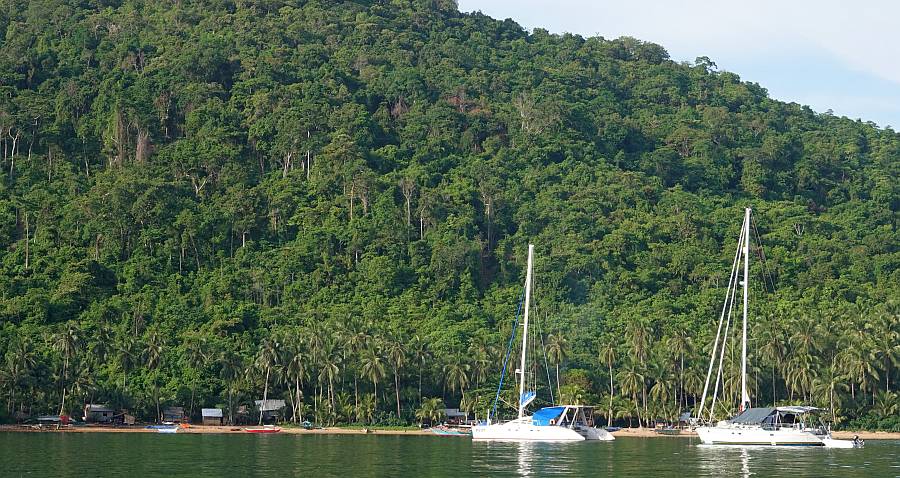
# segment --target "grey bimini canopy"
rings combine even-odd
[[[731,419],[731,423],[748,424],[758,424],[762,422],[776,411],[776,408],[770,407],[761,407],[759,408],[748,408],[738,415]]]
[[[749,408],[744,411],[730,420],[732,423],[745,424],[759,424],[765,422],[768,417],[778,414],[782,416],[789,415],[800,415],[820,413],[824,409],[808,406],[780,406],[778,407],[769,407]]]

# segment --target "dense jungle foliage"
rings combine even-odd
[[[662,47],[630,38],[604,39],[526,30],[512,21],[462,13],[449,0],[183,0],[3,0],[0,13],[0,388],[4,421],[63,411],[79,416],[84,403],[107,403],[152,421],[166,405],[184,405],[196,419],[201,406],[223,406],[228,417],[263,395],[288,401],[285,418],[330,423],[410,424],[433,417],[442,402],[484,415],[492,402],[523,287],[527,243],[536,244],[534,307],[537,359],[532,374],[542,378],[539,404],[554,398],[598,405],[600,420],[634,425],[672,418],[694,407],[702,386],[744,207],[753,207],[761,245],[752,264],[750,339],[751,395],[758,404],[807,402],[830,408],[840,426],[897,429],[900,341],[900,136],[892,130],[770,99],[764,88],[721,70],[705,56],[691,63],[674,63]],[[737,405],[739,348],[728,348],[722,417]],[[512,381],[507,379],[500,413],[508,417],[514,402]]]

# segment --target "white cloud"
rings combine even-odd
[[[584,35],[600,35],[610,38],[626,35],[662,44],[677,59],[690,60],[697,56],[728,58],[736,55],[758,56],[776,52],[783,54],[792,51],[802,54],[807,45],[815,45],[838,58],[849,67],[900,84],[900,54],[897,49],[900,39],[900,29],[896,28],[900,17],[900,3],[876,2],[761,0],[751,2],[696,0],[675,1],[667,0],[596,1],[584,0],[557,0],[553,2],[534,0],[494,0],[487,2],[460,0],[460,8],[465,11],[481,10],[490,15],[501,18],[512,17],[528,28],[542,27],[559,32],[567,31]]]
[[[900,40],[900,31],[897,27],[900,16],[900,4],[883,2],[858,2],[854,3],[833,0],[823,3],[817,8],[812,8],[811,21],[800,30],[809,39],[855,68],[895,83],[900,84],[900,51],[896,48]]]
[[[765,0],[747,1],[725,0],[552,0],[458,0],[462,11],[480,10],[495,18],[512,18],[527,29],[539,27],[555,32],[570,32],[587,36],[600,35],[606,38],[630,36],[663,45],[675,61],[693,60],[699,56],[708,56],[722,69],[737,73],[745,80],[761,83],[777,99],[808,104],[820,112],[832,109],[836,114],[876,121],[880,125],[900,125],[900,27],[900,2],[858,0],[854,2],[839,0]]]

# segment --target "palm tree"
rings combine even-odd
[[[900,401],[897,393],[884,391],[880,391],[876,396],[876,400],[872,411],[878,416],[884,419],[891,417],[896,417],[900,411]]]
[[[61,377],[62,385],[61,401],[59,415],[65,414],[65,404],[69,366],[82,342],[81,330],[75,323],[69,322],[61,331],[54,336],[54,345],[57,351],[61,353],[64,361],[63,370]]]
[[[335,406],[334,381],[340,372],[340,352],[336,347],[334,342],[330,340],[324,343],[325,345],[320,355],[318,379],[320,383],[328,382],[328,402],[333,410]]]
[[[840,392],[848,388],[845,382],[845,378],[838,373],[838,369],[834,361],[826,368],[821,376],[813,380],[812,387],[813,393],[818,397],[817,402],[820,403],[827,402],[832,416],[832,423],[837,423],[836,407],[839,403],[840,397]]]
[[[674,378],[671,371],[665,365],[656,363],[651,366],[652,372],[652,377],[654,384],[650,390],[650,398],[656,402],[660,406],[660,410],[668,410],[668,401],[670,397],[671,390],[676,388]],[[672,418],[663,412],[663,418],[669,419]]]
[[[301,401],[297,405],[296,412],[299,416],[299,420],[303,423],[303,417],[304,415],[308,415],[310,411],[311,410],[309,405],[308,404]]]
[[[127,393],[127,374],[133,367],[135,363],[135,357],[137,353],[137,342],[134,337],[134,336],[129,333],[125,333],[120,335],[117,341],[118,344],[116,350],[118,360],[119,364],[122,369],[123,379],[123,391]]]
[[[693,399],[692,402],[692,406],[696,409],[697,403],[697,398],[702,392],[704,377],[703,373],[695,367],[689,367],[684,373],[684,386],[685,392],[691,395]]]
[[[354,320],[352,320],[348,329],[346,341],[347,347],[347,352],[352,356],[360,357],[370,346],[372,338],[368,331],[366,326]],[[358,380],[360,375],[358,369],[359,360],[353,360],[349,362],[354,366],[353,376],[354,384],[354,397],[355,407],[359,409],[359,397]]]
[[[558,333],[549,335],[546,347],[547,357],[550,362],[555,366],[557,391],[557,395],[560,396],[560,383],[559,366],[568,357],[568,344],[566,338]]]
[[[151,329],[148,333],[145,343],[144,354],[145,363],[149,369],[154,369],[160,366],[162,359],[162,354],[165,346],[163,336],[155,329]]]
[[[163,358],[163,352],[165,345],[163,336],[155,329],[151,329],[147,334],[144,351],[144,357],[147,369],[151,372],[154,389],[154,397],[156,405],[156,414],[157,420],[161,420],[160,406],[158,370],[162,364]]]
[[[415,416],[423,424],[427,421],[433,425],[436,421],[440,420],[441,414],[444,407],[443,400],[440,398],[428,398],[423,400],[419,408],[415,412]]]
[[[10,396],[8,408],[10,412],[16,410],[15,403],[14,394],[17,389],[24,386],[37,363],[33,349],[33,344],[28,337],[22,337],[12,343],[6,358],[10,384],[9,388]],[[24,395],[24,389],[21,394]]]
[[[806,353],[802,350],[797,350],[788,358],[786,379],[791,391],[792,397],[795,390],[799,392],[805,399],[809,399],[809,393],[814,377],[815,379],[814,371],[817,359],[813,354]]]
[[[185,339],[184,358],[187,367],[192,371],[193,378],[191,386],[191,397],[189,411],[189,416],[193,418],[194,412],[194,401],[196,393],[197,383],[200,377],[201,370],[207,359],[208,352],[207,339],[198,333],[186,333],[184,339]]]
[[[620,388],[624,394],[631,394],[634,404],[634,409],[637,410],[639,423],[639,427],[643,427],[641,410],[638,401],[637,395],[641,390],[644,385],[644,375],[640,366],[632,360],[629,360],[623,369],[618,373],[617,378],[620,384]]]
[[[446,376],[446,380],[451,389],[451,392],[459,391],[463,394],[469,382],[468,373],[470,366],[461,355],[457,354],[450,358],[450,361],[444,366],[443,370]]]
[[[399,420],[401,414],[400,405],[400,384],[399,380],[400,372],[406,361],[406,353],[404,344],[400,338],[392,338],[388,344],[387,354],[394,373],[395,383],[395,390],[397,410],[397,416]]]
[[[98,363],[106,363],[110,350],[110,344],[114,343],[112,329],[105,324],[101,324],[96,331],[90,346],[90,350],[93,358],[97,359]]]
[[[666,341],[670,352],[678,359],[678,369],[677,371],[679,384],[676,390],[677,401],[680,409],[686,406],[686,402],[684,388],[684,378],[685,356],[689,354],[693,346],[692,340],[683,329],[682,329]]]
[[[646,362],[650,345],[651,323],[646,319],[642,317],[629,323],[627,333],[631,347],[632,356],[638,363],[640,370],[646,370]],[[642,382],[640,388],[644,412],[646,412],[647,400],[647,393],[646,382]]]
[[[236,383],[241,378],[241,374],[244,368],[243,359],[241,355],[231,350],[225,350],[222,351],[218,361],[220,366],[220,374],[222,378],[227,384],[228,393],[229,423],[234,425],[234,392],[237,388]]]
[[[288,378],[293,381],[294,390],[291,395],[293,408],[292,419],[296,424],[297,419],[300,414],[299,408],[302,402],[301,396],[302,383],[307,376],[306,361],[306,357],[302,350],[302,343],[299,334],[295,334],[292,339],[289,339],[289,345],[284,348],[286,355],[283,361],[285,364],[285,372]]]
[[[873,358],[880,362],[884,374],[885,390],[889,395],[891,391],[890,380],[893,366],[897,366],[900,361],[900,316],[887,310],[874,315],[873,321],[866,321],[865,328],[871,340]]]
[[[760,341],[763,345],[758,349],[758,353],[761,359],[770,365],[771,373],[772,401],[773,407],[777,402],[776,381],[776,369],[778,365],[782,364],[786,352],[782,335],[777,328],[777,322],[774,316],[769,315],[769,328],[760,328]]]
[[[609,401],[607,417],[608,421],[607,426],[611,426],[613,417],[613,401],[615,396],[613,366],[616,360],[616,348],[611,341],[605,341],[601,344],[598,355],[601,361],[608,366],[609,380]]]
[[[320,364],[325,346],[325,339],[326,333],[321,326],[317,325],[313,327],[308,336],[306,342],[309,354],[309,359],[313,369],[318,368]],[[321,380],[317,380],[315,390],[315,397],[319,397],[321,389]],[[318,405],[321,401],[314,398],[313,403],[314,412],[318,412]]]
[[[370,396],[363,396],[360,400],[359,406],[357,408],[357,418],[364,422],[371,423],[374,419],[376,407],[375,395],[374,394]]]
[[[256,359],[255,364],[259,370],[264,371],[265,375],[264,382],[264,392],[261,406],[260,407],[259,424],[262,425],[264,404],[267,402],[269,379],[272,367],[278,362],[278,343],[271,338],[267,338],[262,341]]]
[[[373,394],[373,408],[377,410],[377,385],[380,380],[384,378],[385,374],[385,367],[384,362],[379,352],[376,347],[370,347],[367,351],[362,360],[361,365],[361,370],[364,376],[370,380],[373,384],[374,389]]]
[[[418,335],[414,335],[410,343],[411,359],[418,364],[418,396],[421,404],[422,396],[422,378],[425,367],[425,362],[431,359],[432,355],[426,342]]]
[[[354,415],[354,408],[350,401],[350,397],[347,392],[341,391],[335,395],[335,415],[338,421],[345,423],[349,423]]]
[[[93,402],[93,394],[97,389],[96,384],[94,379],[95,375],[94,371],[97,365],[97,360],[92,356],[84,360],[81,366],[76,369],[72,382],[71,392],[73,396],[80,397],[83,404],[87,403],[86,399],[89,393],[92,396],[89,402]]]
[[[490,359],[488,347],[479,339],[471,344],[468,349],[468,353],[471,360],[472,371],[471,375],[477,388],[487,377],[487,373],[492,364]]]

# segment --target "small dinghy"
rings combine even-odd
[[[153,429],[160,433],[176,433],[179,427],[170,425],[151,425],[146,427],[148,429]]]

